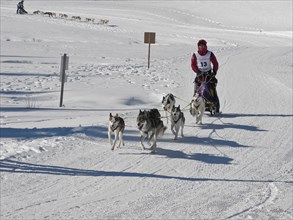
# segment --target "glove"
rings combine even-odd
[[[214,76],[212,77],[216,76],[217,73],[213,71],[211,72],[211,76]]]
[[[205,73],[201,71],[200,71],[197,73],[197,77],[201,76]]]

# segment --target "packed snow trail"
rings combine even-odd
[[[282,2],[277,4],[239,3],[242,7],[252,8],[246,11],[244,20],[234,3],[215,3],[215,8],[211,8],[209,2],[198,4],[189,1],[171,2],[159,1],[150,5],[140,1],[94,2],[71,2],[59,1],[53,6],[48,2],[35,1],[33,7],[26,3],[26,8],[52,10],[82,17],[110,18],[110,24],[105,26],[71,20],[30,15],[20,17],[15,15],[15,5],[6,0],[1,7],[1,158],[0,162],[1,194],[1,219],[186,219],[292,219],[292,31],[290,36],[262,30],[278,27],[285,31],[288,25],[282,22],[290,7]],[[196,125],[187,108],[184,112],[186,118],[185,137],[175,141],[169,125],[166,134],[158,140],[158,151],[152,155],[149,150],[142,151],[139,142],[139,133],[136,127],[136,117],[140,109],[155,107],[161,109],[160,103],[163,95],[171,92],[178,97],[176,105],[186,106],[191,99],[194,75],[190,67],[190,58],[196,47],[196,41],[201,38],[207,39],[209,48],[215,53],[220,64],[218,89],[222,114],[212,117],[205,113],[202,125]],[[109,112],[121,114],[125,118],[126,126],[124,137],[126,146],[111,152],[107,135]],[[65,51],[69,54],[70,62],[64,97],[65,108],[58,108],[60,87],[59,76],[60,56]],[[157,43],[153,46],[151,68],[147,69],[146,57],[147,47],[142,41],[143,31],[153,30],[157,32]],[[280,7],[284,10],[272,21],[269,11]],[[270,23],[250,23],[250,19],[259,21],[265,13]],[[213,10],[232,12],[220,19]],[[203,17],[202,10],[207,12]]]

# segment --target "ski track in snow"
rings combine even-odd
[[[241,216],[244,218],[251,219],[255,218],[253,216],[253,214],[248,214],[246,215],[244,214],[248,212],[252,213],[256,209],[260,209],[258,210],[264,209],[267,205],[271,204],[276,197],[278,192],[278,188],[272,183],[271,183],[266,187],[268,188],[261,193],[265,194],[261,196],[264,196],[263,201],[257,204],[233,215],[226,218],[226,219],[230,219],[235,217],[237,216]]]

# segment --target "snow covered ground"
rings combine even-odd
[[[285,220],[293,219],[292,156],[292,1],[82,1],[24,1],[28,15],[15,15],[17,1],[1,0],[1,38],[0,109],[1,139],[0,146],[1,220],[12,219],[275,219]],[[196,51],[196,42],[202,38],[206,39],[210,50],[217,56],[220,66],[218,74],[218,90],[222,114],[212,117],[205,113],[202,125],[197,125],[187,109],[191,99],[194,75],[190,66],[191,54]],[[159,139],[157,152],[153,154],[140,148],[139,133],[136,127],[136,117],[140,109],[161,108],[161,98],[170,92],[176,95],[178,104],[185,110],[186,124],[184,131],[185,137],[175,141],[169,124],[163,119],[168,128],[164,136]],[[126,130],[124,136],[126,146],[111,152],[107,137],[108,117],[110,112],[119,114],[126,120]],[[65,85],[63,107],[59,107],[60,95],[60,59],[65,52],[69,57],[68,79]],[[147,69],[147,60],[148,45],[143,42],[144,32],[156,32],[156,44],[151,46],[151,65]],[[56,18],[31,14],[37,10],[55,12]],[[102,19],[110,20],[108,24],[97,24]],[[59,13],[68,14],[68,19],[58,17]],[[81,21],[73,20],[71,16],[81,16]],[[94,18],[96,22],[85,22],[86,18]]]

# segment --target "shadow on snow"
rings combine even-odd
[[[3,138],[31,139],[43,138],[54,137],[78,135],[85,135],[89,137],[96,138],[108,139],[108,128],[105,126],[100,126],[73,127],[46,128],[0,128],[0,137]],[[240,144],[234,141],[218,139],[216,139],[209,137],[185,137],[176,141],[176,143],[187,144],[207,145],[208,146],[214,145],[218,146],[239,147],[249,147]],[[140,142],[140,135],[138,130],[126,130],[123,137],[124,141],[129,142],[134,142],[132,141]],[[168,139],[163,137],[158,140],[158,142],[165,143],[171,142],[174,143],[174,139]]]
[[[268,131],[266,130],[261,129],[256,126],[250,125],[245,125],[230,123],[224,123],[222,124],[204,124],[200,126],[194,126],[195,127],[197,127],[203,129],[215,130],[230,129],[237,129],[251,131]],[[188,126],[190,127],[194,127],[192,126]]]
[[[174,150],[161,148],[157,148],[156,153],[153,155],[157,157],[158,156],[162,158],[167,157],[167,158],[182,159],[194,160],[199,161],[204,163],[213,164],[224,164],[229,165],[227,164],[232,164],[233,159],[226,156],[222,156],[209,154],[198,153],[192,154],[187,154],[183,152],[178,150]],[[140,155],[142,154],[151,155],[153,154],[143,152],[141,153],[119,153],[119,155],[132,155],[136,154]]]
[[[87,136],[99,138],[108,138],[107,133],[108,131],[106,127],[100,126],[90,126],[86,127],[70,127],[48,128],[0,128],[0,137],[3,138],[8,138],[29,139],[42,138],[58,136],[68,136],[76,134],[84,134]]]
[[[187,136],[183,137],[185,138],[181,138],[175,141],[172,139],[159,139],[158,142],[170,142],[174,143],[174,142],[178,143],[192,144],[202,145],[206,145],[211,146],[209,145],[220,146],[239,147],[251,147],[249,146],[245,146],[238,143],[234,141],[219,139],[217,139],[209,137],[205,137]]]
[[[0,112],[19,112],[26,111],[24,112],[43,111],[61,111],[59,112],[65,111],[69,111],[67,112],[73,111],[97,112],[96,111],[102,112],[106,111],[108,112],[119,111],[117,112],[124,111],[137,111],[137,114],[141,108],[126,108],[128,109],[122,108],[100,108],[96,109],[92,108],[65,108],[61,107],[51,108],[41,107],[35,108],[17,107],[1,107],[0,110]],[[34,93],[41,93],[39,92],[23,92],[23,95]],[[10,91],[9,90],[8,95],[9,93],[13,94],[18,92]],[[1,91],[0,90],[0,94],[6,92]],[[51,91],[49,92],[53,92],[55,91]]]
[[[8,160],[0,160],[0,172],[16,173],[37,174],[53,175],[76,176],[82,176],[103,177],[107,176],[112,177],[125,177],[144,178],[167,179],[172,179],[185,181],[206,182],[210,181],[215,182],[233,182],[256,183],[268,183],[272,182],[287,183],[292,184],[293,181],[280,181],[274,180],[238,179],[227,179],[205,178],[183,177],[162,175],[158,174],[141,173],[133,172],[128,172],[122,171],[124,172],[114,171],[108,171],[88,170],[75,168],[71,168],[59,166],[46,165],[27,163],[18,161]]]
[[[214,117],[225,118],[230,118],[247,117],[293,117],[293,114],[250,114],[234,113],[222,113],[218,116],[214,116]]]
[[[32,77],[34,76],[39,77],[41,76],[46,77],[50,77],[54,76],[55,77],[59,77],[59,74],[53,73],[27,73],[23,72],[25,73],[21,73],[5,72],[0,72],[0,76],[14,76],[12,77],[18,76],[16,77],[24,76],[28,76]]]

